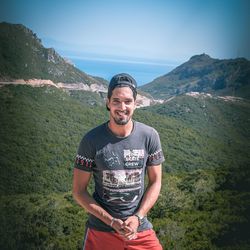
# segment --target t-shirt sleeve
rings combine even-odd
[[[162,149],[160,139],[158,132],[154,129],[153,128],[149,141],[148,149],[148,153],[147,166],[159,165],[160,164],[165,160]]]
[[[89,137],[88,136],[84,136],[80,143],[75,160],[75,162],[74,167],[78,169],[86,171],[91,172],[93,168],[95,165],[94,156],[95,158],[95,151],[91,143],[91,141]]]

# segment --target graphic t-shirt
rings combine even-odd
[[[125,137],[119,137],[113,134],[109,128],[107,122],[93,129],[84,136],[80,143],[76,158],[75,167],[84,171],[92,172],[94,177],[95,189],[92,197],[109,213],[114,217],[124,220],[128,217],[136,213],[139,207],[144,191],[144,180],[146,169],[151,166],[160,164],[165,160],[162,151],[159,136],[155,129],[144,124],[134,121],[134,125],[133,130],[129,136]],[[88,221],[88,227],[103,231],[112,231],[113,229],[91,214]],[[146,230],[153,227],[146,217],[144,223],[139,227],[138,231]]]

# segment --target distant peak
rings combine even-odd
[[[22,24],[16,23],[18,24],[14,24],[6,22],[0,22],[0,25],[5,26],[11,27],[14,28],[25,29],[29,30],[27,27]]]
[[[210,59],[212,58],[208,55],[204,53],[203,54],[197,55],[192,56],[190,59],[191,60],[205,60]]]

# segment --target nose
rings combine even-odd
[[[121,102],[120,104],[120,108],[121,110],[125,110],[126,109],[126,105],[125,102]]]

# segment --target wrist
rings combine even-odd
[[[113,225],[116,220],[113,216],[109,225],[111,227],[113,227]]]
[[[137,217],[139,225],[139,226],[142,225],[143,221],[145,217],[145,216],[142,215],[138,213],[134,214],[135,217]]]

